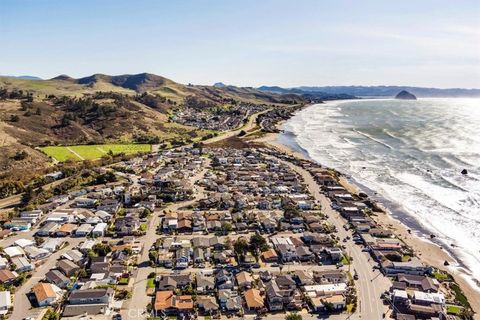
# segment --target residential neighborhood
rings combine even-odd
[[[374,318],[415,319],[457,319],[452,310],[465,308],[459,303],[450,277],[421,262],[406,245],[391,232],[377,225],[373,217],[375,206],[368,197],[350,193],[339,184],[337,174],[312,162],[295,158],[272,148],[231,148],[197,145],[162,151],[118,163],[112,168],[101,168],[100,174],[113,174],[115,178],[106,183],[84,187],[50,198],[33,210],[19,212],[3,224],[0,260],[0,313],[11,319],[41,319],[47,314],[56,313],[63,319],[138,319],[176,317],[180,319],[235,317],[269,318],[287,313],[310,315],[331,315],[340,319],[355,318],[365,305],[376,306],[368,313]]]

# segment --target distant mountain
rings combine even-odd
[[[215,87],[222,88],[227,86],[225,84],[221,82],[218,82],[213,85]]]
[[[449,88],[449,89],[428,88],[422,87],[400,86],[324,86],[320,87],[312,86],[303,86],[294,88],[308,93],[319,92],[330,94],[347,94],[362,97],[376,96],[381,97],[394,97],[399,92],[403,90],[407,91],[419,97],[480,97],[480,89]],[[258,89],[261,90],[262,87]]]
[[[340,92],[336,93],[331,93],[320,91],[314,91],[304,90],[300,88],[284,88],[277,86],[262,86],[256,89],[261,91],[274,93],[281,94],[294,94],[299,95],[303,97],[308,100],[326,100],[349,99],[355,99],[356,96],[349,94]]]
[[[404,100],[417,100],[416,96],[407,91],[403,90],[402,91],[398,93],[395,97],[395,99]]]
[[[79,84],[89,85],[93,85],[100,82],[108,83],[124,88],[133,90],[137,92],[143,92],[160,87],[164,85],[168,82],[173,82],[166,78],[156,75],[148,73],[140,73],[142,74],[127,75],[123,75],[113,76],[101,74],[94,74],[94,75],[78,79],[75,81]]]
[[[18,76],[5,76],[3,77],[8,77],[20,79],[27,80],[42,80],[42,78],[36,76],[26,75],[22,75]]]

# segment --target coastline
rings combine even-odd
[[[440,245],[428,239],[423,237],[411,230],[401,221],[396,218],[389,209],[380,202],[378,204],[383,212],[378,213],[372,217],[377,223],[385,228],[390,230],[401,240],[414,251],[419,258],[426,263],[440,270],[448,272],[459,286],[467,298],[475,314],[474,319],[480,319],[480,288],[473,283],[468,277],[468,273],[461,268],[451,267],[446,267],[443,262],[447,261],[451,266],[458,262],[453,255]],[[301,159],[313,160],[308,156],[308,152],[296,144],[288,141],[280,141],[281,133],[267,133],[266,135],[254,141],[264,143],[285,153]],[[352,193],[357,193],[362,190],[358,183],[350,181],[343,174],[340,179],[341,185],[348,191]],[[281,129],[285,121],[283,121],[277,124],[277,128]]]

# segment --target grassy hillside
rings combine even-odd
[[[0,77],[0,151],[3,155],[0,160],[0,177],[35,171],[29,169],[39,169],[48,167],[50,158],[40,151],[36,147],[81,145],[88,144],[126,144],[137,143],[175,145],[200,140],[215,133],[210,131],[171,121],[187,107],[191,116],[208,106],[207,116],[212,116],[212,110],[228,110],[230,106],[236,105],[237,114],[243,104],[258,105],[281,105],[305,102],[299,95],[283,95],[259,91],[252,88],[222,87],[184,85],[163,77],[146,73],[141,74],[112,76],[99,74],[77,79],[62,75],[49,80],[24,79],[9,77]],[[63,157],[78,158],[64,153]],[[223,114],[224,119],[228,119],[228,115]]]

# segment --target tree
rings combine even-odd
[[[267,251],[269,248],[268,244],[265,238],[259,234],[254,234],[250,239],[250,246],[252,251],[257,252],[260,250],[262,252]]]
[[[290,313],[292,314],[288,314],[285,318],[285,320],[302,320],[302,316],[300,314],[294,313]]]
[[[24,150],[20,151],[17,151],[15,155],[14,154],[13,159],[17,161],[24,160],[26,157],[27,159],[28,153]]]
[[[238,238],[234,243],[233,248],[234,246],[234,251],[239,257],[244,258],[249,249],[249,245],[245,238]]]
[[[232,226],[231,224],[227,222],[223,222],[221,227],[224,234],[227,234],[232,231]]]
[[[110,253],[112,249],[111,248],[108,244],[98,243],[92,247],[92,248],[95,253],[99,256],[105,256],[109,253]]]
[[[232,248],[232,242],[231,238],[227,236],[224,242],[225,249],[227,250],[231,250]]]
[[[149,253],[149,259],[151,263],[151,264],[155,264],[157,263],[158,253],[156,250],[150,250]]]
[[[60,319],[60,315],[51,309],[48,309],[44,316],[43,316],[42,320],[56,320]]]
[[[284,206],[284,215],[286,219],[289,219],[300,216],[300,209],[297,207],[292,203],[285,203]]]

